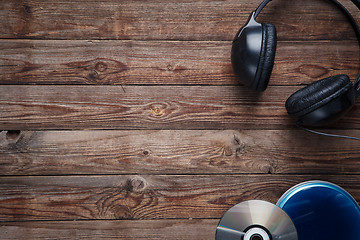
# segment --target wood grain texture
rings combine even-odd
[[[327,138],[320,136],[314,136],[303,131],[281,130],[240,130],[212,131],[208,130],[200,131],[171,131],[166,130],[156,131],[115,131],[48,131],[32,132],[24,131],[17,135],[4,131],[0,133],[0,175],[57,175],[80,174],[211,174],[258,173],[329,174],[359,174],[359,167],[360,150],[357,142],[351,140]],[[353,135],[360,136],[360,131],[334,131],[339,134]]]
[[[4,221],[43,220],[119,219],[143,219],[220,218],[224,212],[237,203],[251,199],[260,199],[275,203],[288,188],[302,181],[313,179],[326,180],[338,184],[346,189],[358,202],[360,198],[360,176],[304,175],[299,176],[289,175],[170,175],[136,176],[126,175],[100,176],[24,177],[0,177],[0,188],[2,195],[0,202],[0,220]]]
[[[243,200],[260,199],[275,203],[286,190],[300,182],[319,179],[332,182],[344,188],[360,203],[360,186],[359,145],[351,140],[326,138],[295,129],[293,120],[287,114],[283,104],[289,95],[304,85],[327,76],[344,73],[354,79],[360,64],[357,43],[353,31],[343,15],[327,0],[282,1],[273,1],[258,18],[258,22],[273,22],[278,30],[278,43],[274,69],[267,92],[261,94],[253,93],[236,81],[230,63],[231,39],[261,1],[229,0],[222,1],[202,0],[131,0],[74,1],[34,0],[0,0],[0,126],[0,239],[213,239],[218,221],[226,210]],[[344,119],[323,131],[360,137],[360,113],[356,106]],[[344,4],[359,21],[360,13],[351,2],[343,0]]]
[[[122,1],[109,0],[105,1],[55,1],[51,0],[41,1],[30,1],[20,0],[14,1],[2,0],[0,12],[0,38],[68,39],[144,39],[207,40],[231,40],[239,29],[246,21],[250,13],[255,10],[261,1],[230,0],[226,1],[204,1],[200,0],[194,1],[182,0]],[[272,22],[279,28],[279,39],[285,40],[304,39],[343,39],[356,38],[350,26],[339,10],[328,1],[279,1],[272,2],[270,7],[265,9],[260,19],[261,22]],[[352,11],[354,16],[359,16],[359,12],[350,1],[342,1],[347,8]],[[317,27],[313,27],[315,22]]]
[[[46,86],[2,85],[0,97],[0,129],[4,130],[79,129],[235,129],[276,129],[294,126],[295,120],[290,118],[287,114],[284,105],[286,99],[299,88],[291,86],[285,87],[269,87],[265,93],[261,94],[251,92],[247,88],[238,86],[96,86]],[[335,125],[342,128],[359,128],[360,120],[360,113],[354,109]]]
[[[126,85],[153,84],[172,85],[176,84],[187,85],[238,85],[233,72],[230,61],[231,42],[207,41],[102,41],[32,40],[0,40],[0,84],[61,84]],[[338,74],[346,74],[355,79],[359,64],[359,59],[358,46],[356,41],[323,41],[319,42],[278,42],[275,64],[272,76],[270,80],[270,85],[290,85],[307,84],[319,79]]]
[[[179,219],[175,220],[169,219],[165,220],[138,220],[134,221],[120,220],[110,220],[104,221],[100,220],[94,221],[52,221],[14,222],[0,222],[0,237],[2,240],[21,239],[24,235],[28,240],[49,239],[120,239],[124,240],[137,239],[145,239],[162,240],[166,239],[183,240],[193,239],[202,240],[214,239],[216,227],[218,223],[218,219],[193,219],[189,220]]]

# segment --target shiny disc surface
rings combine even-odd
[[[294,225],[289,217],[282,209],[271,203],[259,200],[248,200],[250,201],[245,201],[238,204],[229,209],[223,216],[218,225],[216,232],[216,240],[275,240],[279,239],[284,240],[297,240],[297,233]]]

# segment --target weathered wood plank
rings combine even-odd
[[[18,134],[4,131],[0,133],[0,175],[57,175],[80,174],[191,174],[224,173],[232,174],[237,173],[258,173],[337,174],[360,173],[360,147],[356,141],[315,136],[302,131],[271,130],[213,131],[158,131],[49,131],[31,132],[23,131]],[[338,131],[336,133],[360,136],[360,131]]]
[[[0,130],[83,129],[137,129],[117,131],[0,131],[0,175],[7,175],[0,178],[0,239],[46,239],[50,238],[77,239],[91,238],[144,239],[212,239],[218,219],[228,208],[241,201],[251,199],[261,199],[274,202],[290,187],[305,180],[318,179],[334,182],[345,188],[360,202],[359,147],[351,140],[325,138],[289,128],[295,123],[287,115],[283,106],[287,97],[299,87],[290,85],[305,84],[330,75],[344,73],[354,77],[359,64],[358,51],[353,32],[343,16],[328,1],[273,1],[259,18],[260,22],[272,22],[277,26],[279,39],[276,62],[269,89],[263,94],[252,93],[235,81],[229,58],[232,38],[259,1],[230,0],[226,1],[180,0],[125,1],[121,0],[87,1],[22,1],[0,0],[0,84],[13,84],[0,86]],[[360,117],[355,108],[336,128],[359,128]],[[123,85],[118,86],[25,86],[23,84],[72,84]],[[335,130],[336,133],[359,136],[360,130]],[[343,1],[359,20],[359,11],[348,1]],[[188,40],[184,41],[151,41],[147,40]],[[275,174],[251,174],[247,173],[279,173]],[[145,130],[141,129],[171,129],[167,130]],[[39,176],[35,175],[64,175],[60,176]]]
[[[0,40],[0,84],[103,84],[107,85],[124,84],[160,84],[219,85],[239,85],[234,76],[230,61],[231,42],[214,42],[194,41],[190,42],[172,41],[109,41],[21,40]],[[347,74],[354,79],[357,73],[359,62],[358,43],[355,41],[337,42],[278,42],[274,69],[269,85],[292,85],[309,83],[319,79],[338,74]]]
[[[31,240],[46,239],[120,239],[124,240],[137,239],[143,239],[162,240],[166,239],[183,240],[193,239],[202,240],[214,239],[218,219],[199,219],[185,220],[181,219],[177,220],[167,219],[165,220],[130,220],[108,220],[104,221],[100,220],[96,221],[43,221],[21,222],[4,222],[0,223],[0,238],[3,240],[17,239],[16,240],[24,238]]]
[[[296,91],[300,87],[269,87],[265,93],[261,94],[253,93],[244,87],[236,86],[88,86],[42,86],[2,85],[0,97],[0,130],[9,130],[70,129],[191,129],[276,129],[293,126],[295,121],[287,115],[284,105],[285,101],[290,94]],[[360,128],[360,112],[354,110],[335,125],[338,127],[351,128]]]
[[[0,201],[0,220],[4,221],[35,220],[60,220],[95,219],[155,219],[178,218],[220,218],[228,208],[239,202],[250,199],[259,199],[274,202],[290,187],[305,180],[317,179],[331,181],[343,187],[353,195],[356,200],[360,201],[360,175],[339,176],[329,175],[290,175],[262,175],[169,175],[135,176],[125,175],[103,176],[24,177],[0,177],[0,190],[2,194]]]
[[[250,14],[262,1],[231,0],[227,1],[206,1],[200,0],[194,1],[182,0],[122,1],[113,0],[101,1],[55,1],[51,0],[41,1],[16,1],[2,0],[0,12],[0,38],[26,38],[49,39],[166,39],[199,40],[231,40],[240,27],[245,23]],[[345,18],[330,2],[305,0],[307,1],[274,1],[269,8],[265,9],[259,21],[274,22],[279,30],[279,38],[284,40],[305,39],[345,39],[354,38],[355,36]],[[359,16],[357,8],[349,1],[343,1],[346,7],[350,9],[355,16]]]

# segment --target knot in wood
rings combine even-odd
[[[158,116],[162,115],[162,110],[158,107],[156,107],[152,109],[154,115]]]
[[[7,131],[6,135],[6,139],[11,140],[15,140],[19,139],[21,132],[20,130],[10,130],[8,131]]]
[[[107,70],[108,67],[106,63],[104,62],[98,62],[97,64],[96,62],[95,69],[96,70],[100,72],[103,72]]]
[[[99,75],[97,71],[95,70],[92,71],[88,74],[90,75],[88,75],[91,80],[95,80],[99,79]]]
[[[19,130],[11,130],[7,131],[0,131],[0,148],[10,152],[15,153],[23,152],[27,151],[28,147],[31,142],[32,138],[34,135],[34,133],[31,133],[27,131],[23,132]]]
[[[117,205],[112,207],[112,210],[116,219],[133,219],[134,217],[134,215],[131,209],[127,206],[126,206]]]
[[[240,138],[236,135],[234,133],[233,143],[235,147],[235,151],[237,156],[240,154],[244,153],[245,152],[247,147],[246,143],[241,142]]]
[[[225,156],[232,156],[233,153],[232,148],[231,146],[225,146],[224,148],[224,152]]]
[[[306,64],[302,64],[296,69],[298,73],[304,74],[312,78],[317,78],[324,77],[327,73],[328,75],[329,71],[328,69],[323,67],[319,65]]]
[[[133,192],[143,192],[147,188],[147,184],[145,179],[139,176],[134,176],[136,177],[131,178],[128,183],[129,185],[129,190]]]
[[[152,105],[151,107],[151,111],[152,115],[156,116],[157,117],[164,115],[164,112],[165,106],[159,105],[161,104],[155,104],[157,105]]]
[[[173,65],[169,64],[168,66],[167,64],[167,70],[171,72],[178,73],[180,73],[187,70],[187,68],[183,66],[175,65]]]
[[[170,63],[168,66],[167,64],[167,68],[169,71],[173,71],[175,69]]]
[[[26,13],[27,14],[31,14],[32,12],[31,7],[28,5],[24,4],[23,6],[25,14]]]

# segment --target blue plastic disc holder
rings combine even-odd
[[[358,204],[350,194],[340,187],[332,183],[321,181],[308,181],[297,185],[288,190],[277,202],[277,206],[283,209],[289,216],[293,222],[297,230],[298,236],[298,240],[360,240],[360,209]]]

